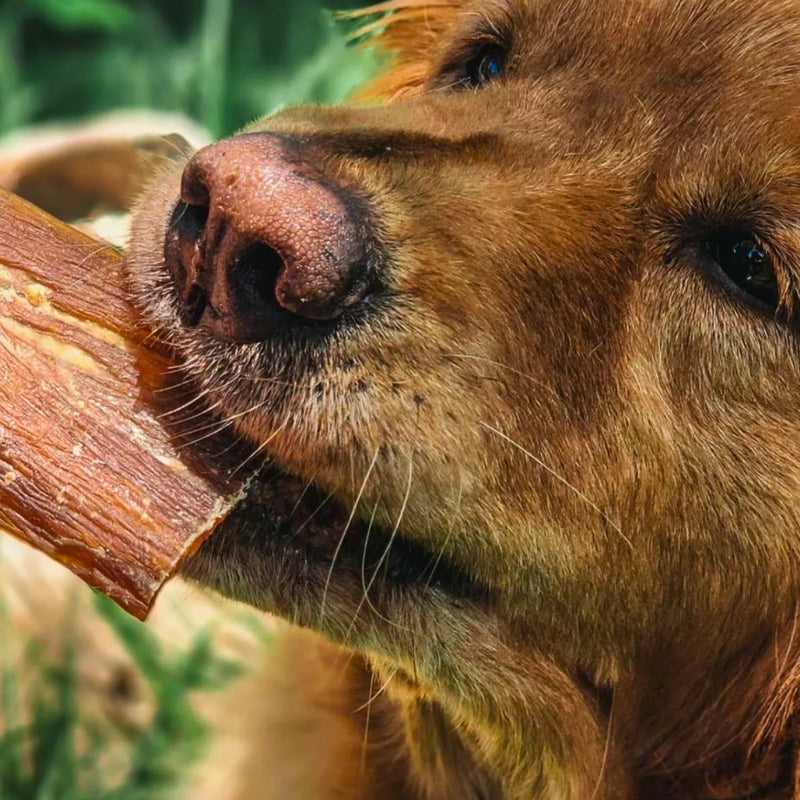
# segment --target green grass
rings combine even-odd
[[[221,688],[241,673],[240,665],[215,655],[207,634],[198,633],[190,647],[181,653],[165,653],[159,641],[147,627],[127,615],[106,598],[95,595],[95,611],[114,631],[152,692],[155,710],[148,724],[140,729],[114,732],[107,723],[101,727],[83,713],[76,671],[75,637],[66,631],[58,656],[47,658],[38,642],[30,641],[20,657],[12,659],[6,620],[0,619],[0,721],[0,797],[4,800],[160,800],[178,796],[189,769],[202,755],[208,732],[189,701],[194,693]],[[111,735],[122,736],[126,762],[121,780],[108,777],[120,771],[118,765],[110,770],[106,757]]]
[[[373,72],[374,64],[367,51],[345,45],[344,28],[334,20],[334,11],[364,5],[356,0],[139,0],[0,0],[0,133],[44,120],[81,118],[96,112],[124,107],[142,107],[183,111],[209,128],[215,136],[230,133],[255,118],[291,102],[337,102]]]

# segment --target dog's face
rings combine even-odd
[[[800,281],[800,6],[779,0],[644,0],[599,4],[590,0],[408,1],[381,35],[399,58],[379,87],[391,101],[377,107],[295,108],[276,115],[164,172],[141,203],[131,242],[130,280],[151,324],[169,336],[208,403],[257,449],[300,480],[290,511],[305,503],[307,481],[342,510],[326,518],[331,532],[265,544],[256,527],[226,563],[224,537],[213,546],[222,579],[207,562],[198,572],[230,590],[378,655],[443,703],[457,694],[462,723],[486,752],[492,748],[478,723],[531,717],[588,685],[626,688],[631,732],[651,712],[654,693],[667,710],[632,749],[678,766],[685,754],[668,735],[702,716],[711,692],[702,675],[739,669],[742,648],[765,645],[793,612],[800,519],[800,356],[795,319]],[[387,551],[400,553],[393,578]],[[420,582],[407,578],[422,563]]]

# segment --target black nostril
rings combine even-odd
[[[277,302],[275,295],[275,286],[284,264],[283,260],[275,249],[263,243],[250,246],[230,261],[225,269],[219,270],[214,274],[211,298],[208,303],[211,312],[214,316],[213,327],[216,334],[224,339],[241,342],[250,342],[264,340],[274,331],[284,313]],[[226,309],[226,313],[217,316],[217,304]]]
[[[182,308],[181,319],[184,325],[188,327],[196,327],[200,322],[204,312],[208,304],[208,299],[206,291],[199,284],[194,284],[190,288]]]
[[[170,218],[165,240],[165,262],[176,287],[180,304],[179,315],[185,325],[192,327],[198,325],[208,302],[207,294],[202,286],[198,284],[198,263],[196,252],[209,217],[209,210],[207,206],[189,205],[181,201],[177,203]]]
[[[283,265],[283,260],[275,249],[266,244],[259,244],[250,248],[238,259],[231,269],[230,280],[231,290],[236,296],[235,305],[240,312],[255,314],[264,313],[266,309],[276,308],[275,287],[278,275]]]
[[[171,227],[178,231],[179,235],[186,240],[194,242],[201,236],[209,218],[209,207],[205,205],[191,205],[181,201],[176,206],[172,216]]]

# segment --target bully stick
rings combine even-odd
[[[12,195],[0,192],[0,527],[53,557],[142,619],[162,586],[235,504],[246,483],[230,468],[208,468],[220,459],[200,458],[179,445],[180,439],[166,422],[176,416],[165,413],[165,376],[170,375],[168,354],[141,331],[125,296],[121,256],[113,248],[83,235]]]

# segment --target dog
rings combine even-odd
[[[283,717],[276,727],[275,797],[441,800],[781,800],[800,797],[798,708],[800,637],[800,346],[796,318],[800,286],[800,4],[783,0],[393,0],[371,9],[365,33],[394,60],[357,103],[335,108],[291,107],[163,168],[143,196],[134,217],[128,260],[131,293],[149,327],[171,343],[197,393],[267,466],[258,486],[185,568],[188,576],[315,633],[288,634],[278,699]]]

